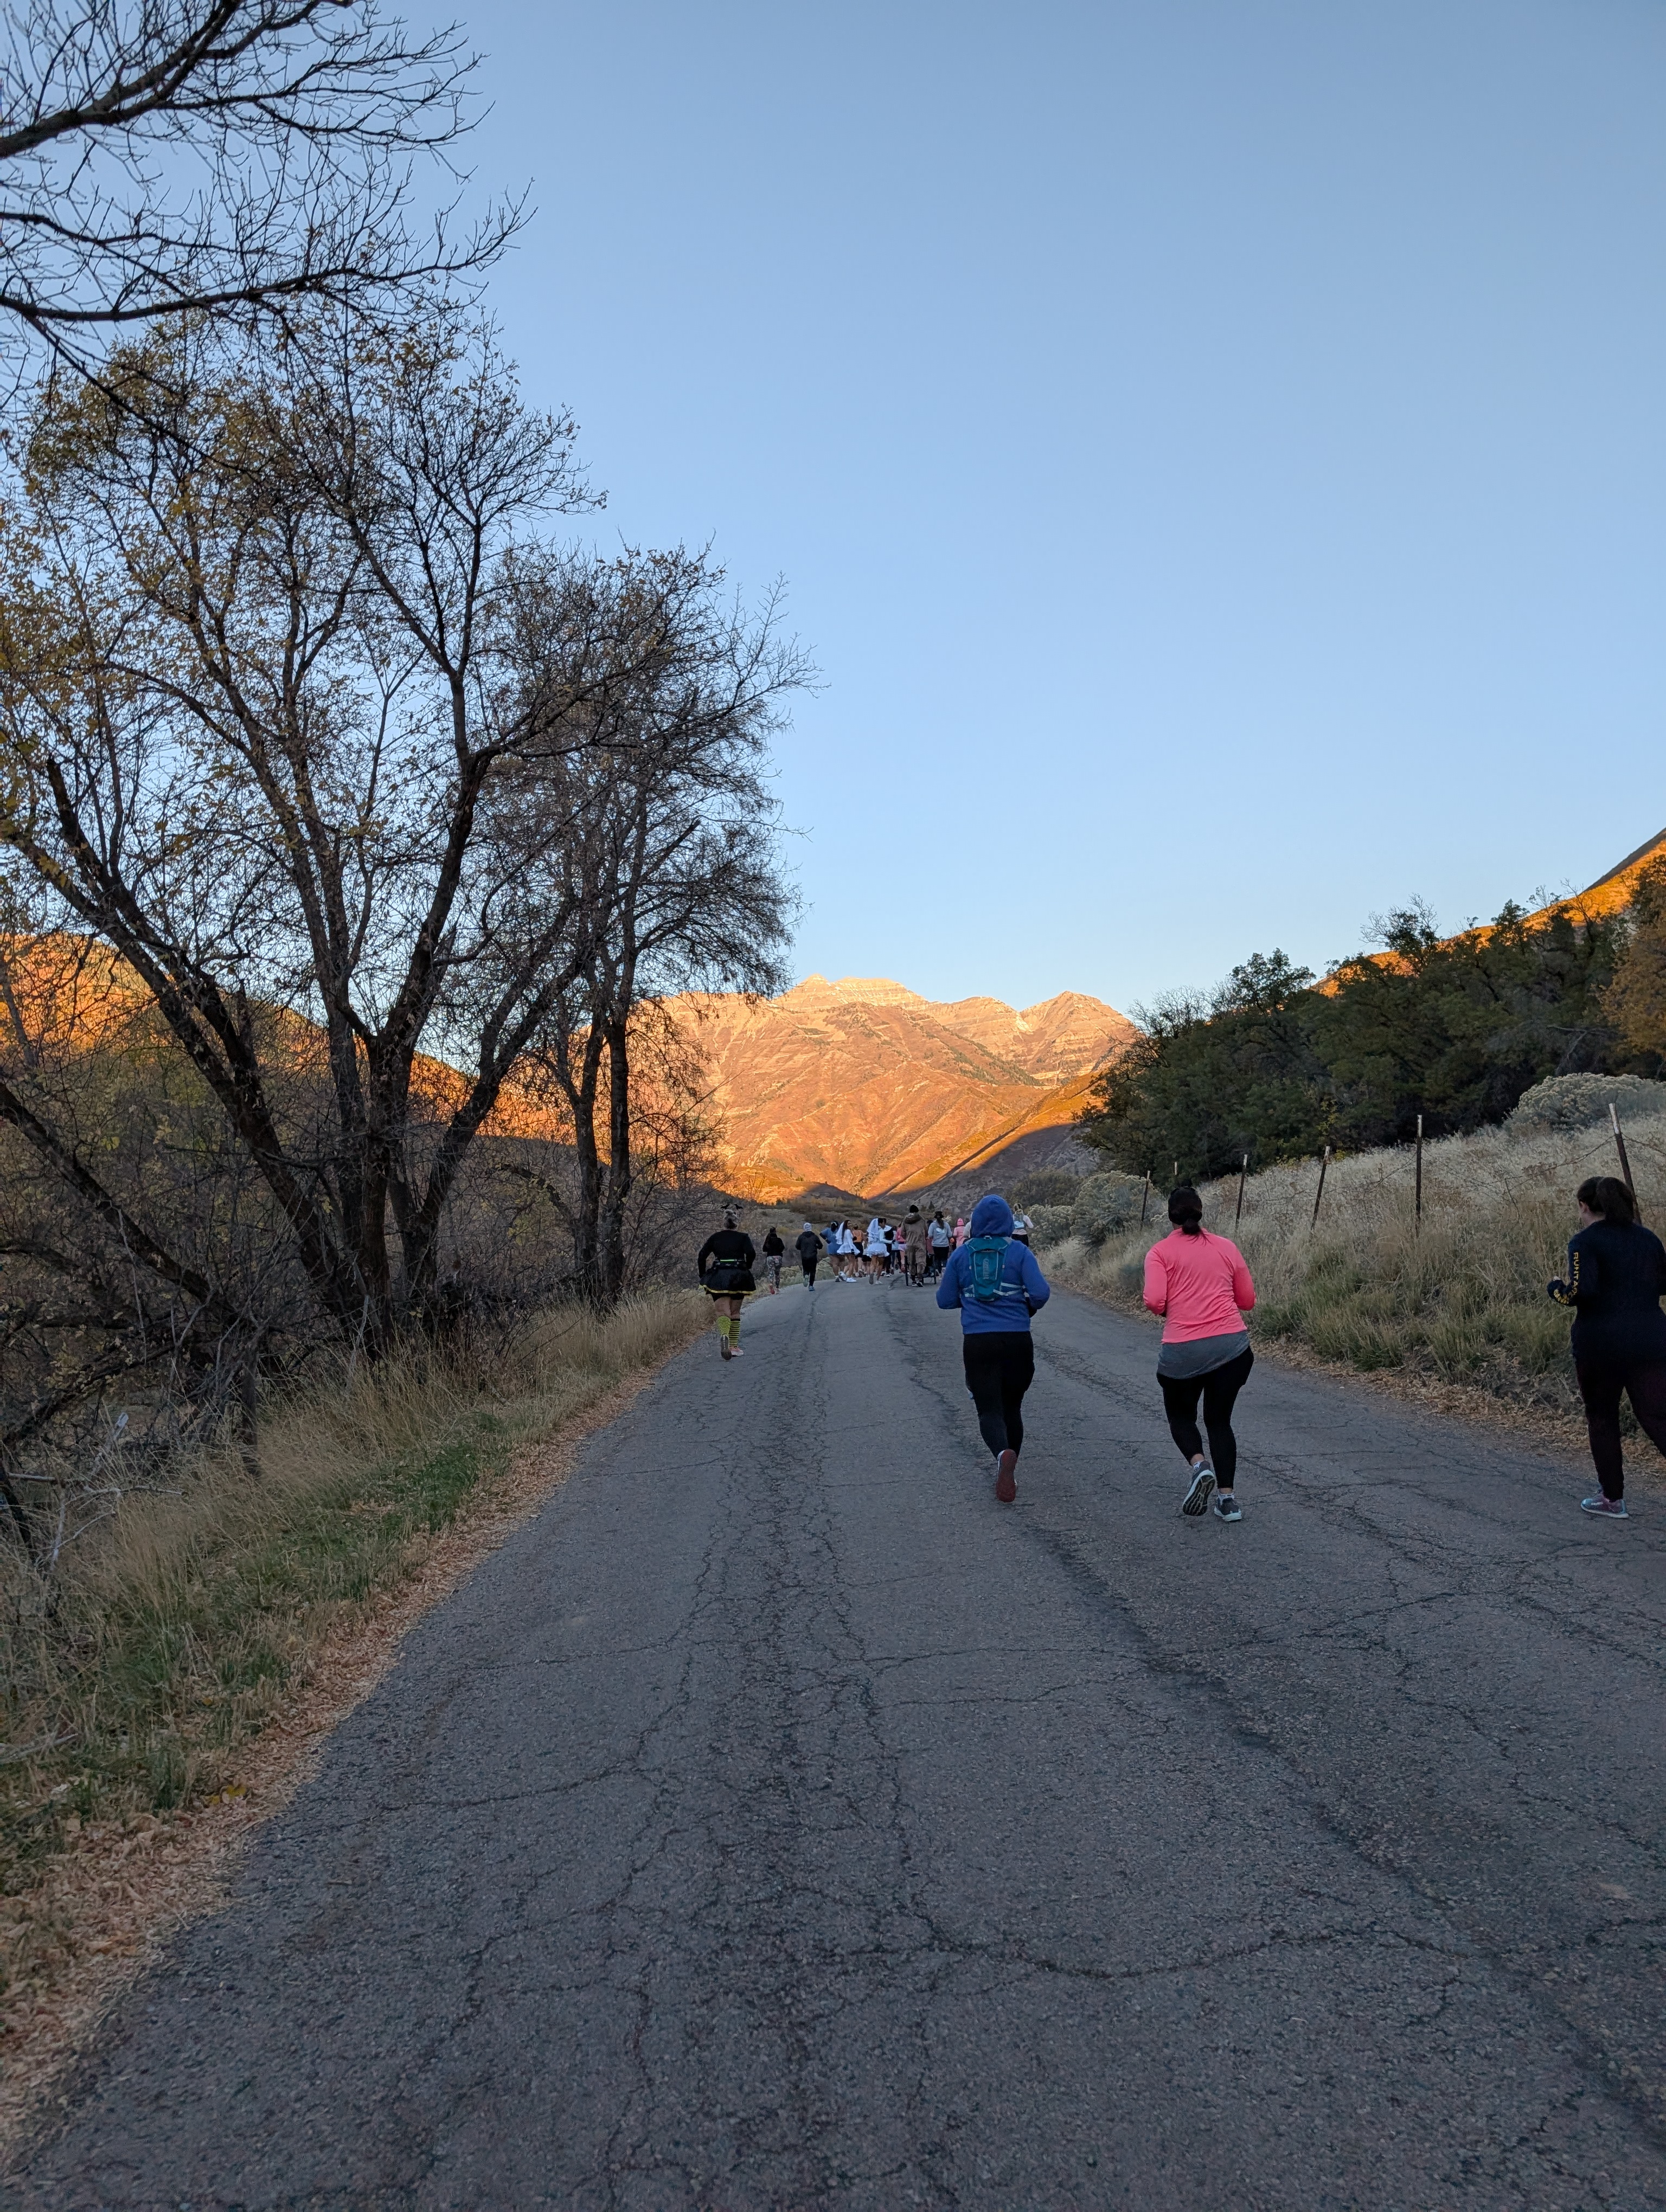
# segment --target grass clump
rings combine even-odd
[[[1256,1280],[1259,1303],[1250,1325],[1257,1339],[1289,1340],[1359,1372],[1398,1370],[1468,1387],[1509,1401],[1573,1413],[1579,1407],[1569,1349],[1569,1315],[1546,1298],[1545,1283],[1562,1268],[1566,1240],[1578,1224],[1572,1194],[1587,1175],[1616,1171],[1612,1139],[1605,1126],[1566,1127],[1524,1115],[1511,1124],[1428,1144],[1424,1153],[1424,1212],[1420,1231],[1414,1215],[1414,1161],[1410,1146],[1367,1152],[1331,1161],[1316,1225],[1316,1161],[1274,1166],[1248,1179],[1238,1237]],[[1163,1197],[1153,1195],[1153,1221],[1100,1238],[1073,1233],[1048,1247],[1047,1267],[1053,1279],[1124,1307],[1139,1307],[1145,1252],[1169,1229]],[[1626,1138],[1644,1215],[1657,1225],[1666,1211],[1666,1119],[1638,1117]],[[1232,1236],[1238,1186],[1236,1176],[1204,1187],[1206,1226]]]
[[[204,1453],[169,1475],[170,1492],[133,1492],[45,1577],[18,1553],[0,1557],[0,1684],[3,1685],[4,1741],[0,1763],[0,1896],[21,1897],[51,1861],[92,1824],[143,1826],[201,1802],[234,1779],[239,1754],[303,1679],[326,1634],[395,1588],[420,1565],[429,1542],[504,1474],[517,1450],[556,1431],[625,1379],[692,1338],[705,1322],[702,1300],[665,1293],[627,1304],[604,1320],[574,1309],[539,1316],[502,1346],[402,1354],[264,1410],[257,1474],[233,1448]],[[28,1972],[32,1923],[17,1914],[0,1974]]]

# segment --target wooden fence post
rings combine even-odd
[[[1146,1222],[1151,1185],[1151,1170],[1149,1165],[1145,1175],[1140,1221],[1140,1225],[1142,1229]]]
[[[1632,1197],[1637,1220],[1641,1223],[1642,1217],[1637,1197],[1625,1141],[1614,1103],[1611,1101],[1609,1109],[1611,1127],[1616,1146],[1622,1176],[1628,1192]]]
[[[1414,1233],[1420,1237],[1423,1206],[1423,1115],[1419,1113],[1416,1121]]]
[[[1333,1148],[1328,1144],[1323,1150],[1310,1227],[1316,1226],[1329,1163]]]
[[[1249,1156],[1246,1151],[1242,1157],[1240,1176],[1235,1214],[1235,1238],[1240,1224],[1243,1202]]]

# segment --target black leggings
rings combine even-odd
[[[1033,1342],[1029,1330],[968,1333],[962,1338],[964,1375],[976,1404],[981,1436],[992,1454],[1020,1449],[1023,1442],[1022,1400],[1034,1377]]]
[[[1220,1489],[1231,1490],[1236,1472],[1237,1446],[1230,1419],[1235,1399],[1249,1376],[1254,1362],[1253,1349],[1248,1348],[1225,1364],[1198,1376],[1183,1379],[1158,1376],[1169,1425],[1176,1443],[1189,1462],[1204,1449],[1196,1417],[1200,1392],[1202,1397],[1204,1425],[1208,1435],[1211,1462]]]
[[[1585,1406],[1591,1453],[1603,1496],[1616,1500],[1623,1497],[1623,1474],[1620,1408],[1622,1389],[1629,1397],[1639,1425],[1662,1451],[1666,1454],[1666,1364],[1657,1361],[1613,1361],[1582,1359],[1576,1362],[1576,1373]]]
[[[815,1280],[819,1255],[802,1258],[801,1264],[806,1283],[812,1287]]]

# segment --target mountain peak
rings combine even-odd
[[[880,1006],[923,1006],[930,1003],[892,979],[847,976],[833,981],[818,974],[812,974],[784,994],[777,1003],[801,1009],[834,1004],[858,1004]]]

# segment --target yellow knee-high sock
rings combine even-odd
[[[739,1316],[731,1316],[729,1321],[729,1337],[732,1346],[739,1344],[740,1333],[740,1320]]]

